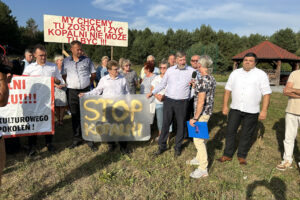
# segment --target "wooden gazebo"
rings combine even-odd
[[[269,63],[273,68],[273,70],[265,70],[269,77],[270,83],[272,85],[279,85],[280,81],[281,65],[284,62],[289,63],[292,67],[292,71],[299,69],[299,67],[300,57],[296,56],[295,54],[291,53],[284,49],[274,44],[269,41],[265,41],[261,43],[234,56],[232,59],[234,62],[233,66],[233,70],[238,68],[239,64],[242,62],[244,55],[250,52],[252,52],[256,54],[258,58],[258,62],[262,62]]]

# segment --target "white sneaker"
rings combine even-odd
[[[201,178],[209,176],[208,175],[208,174],[207,170],[203,170],[197,169],[191,173],[190,176],[190,177],[195,178]]]
[[[197,157],[195,157],[191,160],[187,160],[186,163],[186,164],[191,165],[200,165],[199,161],[195,158]]]
[[[280,164],[276,166],[276,169],[283,171],[284,171],[289,168],[292,168],[292,164],[290,162],[283,160]]]

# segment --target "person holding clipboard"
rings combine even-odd
[[[216,82],[213,76],[210,74],[212,70],[211,66],[213,62],[211,58],[207,55],[202,55],[198,61],[198,70],[201,74],[200,78],[196,79],[195,83],[192,84],[195,89],[194,104],[194,117],[189,120],[189,126],[195,127],[197,121],[202,122],[208,122],[213,110],[214,100],[214,95],[216,86]],[[198,168],[190,174],[190,177],[195,178],[200,178],[208,176],[208,172],[207,169],[208,163],[206,145],[206,139],[193,137],[193,141],[195,146],[197,150],[197,155],[191,160],[186,161],[187,164],[192,165],[198,165]],[[200,130],[201,133],[201,127]]]

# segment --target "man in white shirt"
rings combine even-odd
[[[54,82],[57,84],[61,84],[59,83],[64,82],[61,76],[57,67],[54,63],[47,62],[47,55],[45,47],[41,45],[36,45],[34,49],[34,57],[36,58],[36,62],[29,65],[24,69],[23,75],[35,76],[54,77]],[[29,147],[29,151],[28,155],[31,156],[35,154],[36,154],[36,146],[37,136],[30,136],[28,137]],[[45,137],[46,145],[49,151],[53,151],[54,149],[53,145],[52,144],[52,135],[46,135]]]
[[[237,156],[240,164],[246,165],[247,164],[246,160],[247,154],[251,146],[252,137],[255,133],[258,120],[264,120],[267,116],[267,111],[270,99],[271,89],[269,85],[269,81],[266,73],[263,71],[255,67],[257,60],[255,53],[247,53],[243,59],[243,67],[232,72],[226,84],[225,89],[223,107],[222,111],[224,115],[228,115],[228,121],[225,147],[224,152],[222,157],[217,160],[221,162],[231,161],[235,150],[235,137],[237,134],[237,130],[242,121],[242,126],[241,135],[239,140]],[[229,112],[228,103],[231,95],[232,99]],[[260,108],[261,97],[263,99],[261,111]]]
[[[81,97],[87,95],[101,95],[104,97],[115,97],[123,95],[129,94],[129,90],[127,86],[125,77],[124,77],[118,73],[119,68],[118,66],[118,62],[114,60],[112,60],[108,62],[107,66],[108,74],[100,79],[99,83],[96,88],[89,92],[83,93],[81,93],[77,96]],[[129,153],[129,151],[127,148],[127,142],[119,142],[120,146],[120,149],[122,153]],[[112,151],[116,148],[116,144],[113,142],[109,142],[109,150]]]

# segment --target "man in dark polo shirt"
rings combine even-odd
[[[77,41],[73,41],[71,44],[71,49],[72,55],[64,59],[63,64],[63,77],[67,83],[68,91],[68,101],[72,117],[72,126],[74,138],[73,137],[73,142],[70,148],[74,148],[82,143],[82,138],[80,118],[80,107],[78,94],[81,93],[88,92],[90,87],[91,81],[92,83],[96,76],[96,72],[94,66],[90,58],[83,56],[82,46],[81,42]],[[97,149],[93,142],[88,142],[89,147],[94,151],[98,150]]]

